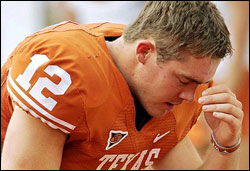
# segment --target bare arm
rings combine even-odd
[[[203,162],[191,141],[187,135],[186,137],[165,156],[160,160],[154,163],[152,169],[157,170],[209,170],[213,169],[220,170],[237,169],[238,159],[238,150],[230,154],[224,155],[215,150],[212,146],[211,144],[210,146],[208,159]]]
[[[187,136],[180,142],[169,152],[161,159],[158,161],[156,161],[152,167],[152,169],[157,170],[192,170],[196,169],[200,166],[201,166],[203,162],[195,148],[188,136]]]
[[[63,149],[65,141],[67,135],[59,130],[56,130],[44,125],[40,120],[33,117],[29,115],[17,106],[15,106],[13,114],[9,124],[4,143],[3,147],[1,163],[1,169],[6,169],[17,170],[21,169],[24,170],[28,169],[29,170],[44,169],[42,170],[50,169],[59,169],[60,167]]]

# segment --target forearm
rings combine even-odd
[[[207,158],[201,166],[196,170],[235,170],[238,168],[239,158],[239,150],[241,149],[238,149],[232,153],[226,154],[221,154],[220,152],[216,151],[212,145],[210,145],[209,149],[209,153]]]

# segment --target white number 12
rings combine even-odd
[[[53,98],[49,97],[48,98],[43,95],[42,92],[43,89],[46,88],[55,95],[63,95],[72,83],[70,75],[64,70],[58,66],[56,65],[48,65],[45,69],[44,71],[52,77],[55,74],[62,79],[61,80],[58,85],[56,84],[47,78],[45,77],[41,77],[35,82],[34,86],[30,89],[29,94],[34,97],[37,101],[49,110],[52,111],[55,106],[58,103]],[[28,65],[23,74],[18,75],[18,76],[16,80],[22,88],[26,91],[31,87],[31,86],[30,82],[37,69],[43,64],[48,61],[49,61],[49,59],[46,55],[42,55],[36,54],[35,55],[31,57],[31,61],[29,65]]]

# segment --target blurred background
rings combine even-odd
[[[1,67],[8,56],[17,45],[21,41],[27,36],[45,27],[67,20],[74,21],[80,24],[94,23],[99,22],[111,22],[116,23],[127,24],[131,22],[135,16],[137,16],[142,8],[145,2],[143,1],[1,1]]]
[[[67,20],[75,21],[80,24],[83,24],[99,22],[111,22],[125,24],[129,24],[139,13],[145,2],[143,1],[1,1],[1,66],[3,65],[9,55],[18,44],[27,36],[47,26]],[[249,170],[249,1],[214,1],[223,16],[231,34],[231,38],[234,50],[234,54],[231,58],[227,58],[222,61],[215,75],[214,80],[216,84],[226,84],[235,92],[243,104],[243,109],[245,113],[242,132],[242,143],[240,149],[240,163],[239,168],[243,170]],[[210,133],[210,130],[204,121],[204,118],[201,118],[188,134],[204,160],[206,157],[206,150],[210,141],[210,136],[206,135]]]

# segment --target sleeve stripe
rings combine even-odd
[[[43,122],[47,124],[54,129],[59,129],[65,133],[68,134],[70,133],[66,130],[62,128],[56,126],[52,123],[46,120],[38,115],[32,110],[30,109],[19,100],[14,94],[9,87],[8,83],[7,85],[7,89],[13,99],[24,109],[30,112],[30,114],[31,114],[36,118],[38,118]]]
[[[75,128],[75,126],[71,124],[57,118],[47,112],[40,107],[27,96],[22,91],[22,89],[21,91],[12,79],[11,76],[11,71],[10,69],[8,77],[8,81],[15,91],[29,104],[33,107],[39,112],[43,115],[57,123],[58,123],[72,130],[76,129]]]

